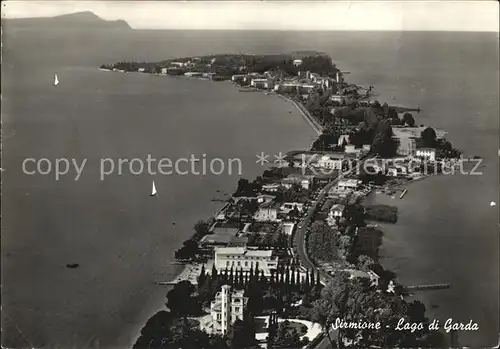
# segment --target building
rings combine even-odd
[[[397,139],[398,143],[397,154],[403,156],[411,156],[415,155],[416,151],[416,140],[413,138],[401,138]]]
[[[323,156],[316,162],[315,167],[317,167],[329,170],[341,170],[342,166],[345,161],[345,159],[344,155],[340,154],[331,154],[329,155],[325,155]]]
[[[272,81],[271,81],[268,79],[263,79],[259,78],[257,79],[255,78],[251,80],[250,85],[253,87],[263,89],[271,88],[273,85]]]
[[[234,82],[243,82],[244,80],[247,75],[245,74],[239,74],[235,75],[232,75],[231,80]]]
[[[273,201],[275,198],[275,196],[273,195],[265,194],[261,194],[257,196],[257,202],[260,204]]]
[[[215,250],[215,255],[214,266],[218,271],[232,268],[246,272],[248,272],[252,269],[254,270],[257,268],[263,271],[265,276],[270,276],[273,271],[277,269],[278,262],[278,258],[273,255],[273,250],[260,250],[248,249],[245,247],[217,247]]]
[[[388,168],[387,172],[387,176],[397,177],[398,176],[403,176],[407,174],[407,168],[402,166],[392,166]]]
[[[361,151],[361,149],[356,149],[355,145],[350,144],[346,144],[344,148],[344,152],[350,154],[359,154]]]
[[[161,69],[161,74],[166,75],[168,71],[168,68],[164,67],[162,68]]]
[[[270,222],[274,222],[278,221],[278,207],[275,202],[270,201],[272,202],[265,202],[260,205],[257,211],[254,216],[254,219],[257,221],[264,222],[268,221]]]
[[[248,297],[244,297],[244,290],[231,290],[231,286],[227,285],[223,285],[220,291],[215,295],[215,299],[211,303],[210,309],[211,321],[210,326],[204,328],[204,330],[212,334],[217,334],[224,335],[228,334],[232,324],[238,319],[243,320],[244,310],[248,301]]]
[[[344,96],[340,95],[336,94],[338,95],[332,95],[330,98],[331,101],[336,102],[343,104],[345,100]]]
[[[344,216],[345,210],[345,206],[340,204],[336,204],[332,206],[329,212],[329,218],[333,220],[337,218],[341,218]]]
[[[434,161],[435,161],[436,155],[436,149],[432,148],[420,148],[416,150],[416,157],[423,158],[427,160]]]
[[[403,156],[414,156],[416,153],[416,140],[421,138],[421,133],[428,127],[423,126],[419,127],[392,127],[393,135],[393,139],[398,140],[398,145],[397,154]],[[442,130],[434,129],[436,133],[436,139],[443,139],[447,133]]]
[[[203,75],[203,73],[201,72],[188,72],[184,73],[184,76],[193,77],[202,77]]]
[[[294,202],[285,202],[280,208],[281,212],[283,212],[287,213],[295,209],[296,208],[299,212],[303,211],[304,207],[304,203]]]
[[[398,139],[403,138],[415,138],[413,139],[421,138],[421,133],[427,128],[426,126],[414,127],[400,127],[394,126],[396,127],[392,127],[393,135],[393,137]],[[433,130],[436,132],[436,139],[443,139],[445,136],[447,132],[442,130],[436,129]]]
[[[275,84],[274,89],[276,91],[284,93],[297,93],[301,84],[297,82],[284,82],[286,83]]]
[[[172,62],[168,65],[171,67],[182,68],[185,66],[185,63],[181,62]]]
[[[317,86],[310,84],[300,84],[298,87],[298,93],[307,95],[311,93],[315,88]]]
[[[291,222],[284,222],[282,225],[282,231],[285,235],[290,236],[292,235],[295,225],[295,223]]]
[[[270,184],[266,184],[262,185],[262,186],[261,190],[264,192],[278,192],[281,188],[282,187],[281,184],[277,183],[272,183]]]
[[[281,183],[284,188],[289,189],[295,184],[299,184],[302,188],[307,190],[312,188],[314,176],[310,176],[297,174],[290,174],[290,175],[283,179]]]
[[[145,72],[146,68],[140,68],[139,67],[138,72]]]
[[[339,180],[338,184],[337,185],[338,190],[358,190],[362,182],[361,180],[353,179],[346,179],[344,180]]]
[[[300,59],[297,59],[293,60],[293,65],[296,67],[300,66],[302,64],[302,60]]]
[[[340,135],[339,139],[338,140],[338,146],[343,146],[345,144],[349,144],[350,140],[350,139],[349,135]]]
[[[309,79],[310,81],[311,77],[311,72],[309,71],[298,71],[298,75],[299,79]]]

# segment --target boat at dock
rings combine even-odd
[[[407,192],[409,190],[405,189],[401,194],[399,198],[400,199],[402,199]]]

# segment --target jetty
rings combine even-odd
[[[423,290],[442,289],[447,289],[451,287],[451,285],[449,284],[430,284],[426,285],[422,285],[406,286],[405,289],[409,291],[412,290]]]

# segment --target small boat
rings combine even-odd
[[[66,267],[72,269],[78,268],[80,265],[77,263],[70,263],[72,264],[67,264]]]
[[[55,74],[54,77],[54,81],[53,85],[56,86],[59,84],[59,80],[57,74]]]
[[[176,223],[174,222],[172,222],[172,225],[176,225]]]
[[[496,202],[492,201],[490,203],[491,208],[492,207],[496,206]]]
[[[158,193],[157,192],[154,181],[152,183],[152,191],[150,195],[150,196],[154,196]]]

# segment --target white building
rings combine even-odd
[[[292,235],[295,225],[295,223],[291,222],[284,222],[282,225],[282,230],[285,235],[290,236]]]
[[[270,88],[274,85],[273,84],[270,80],[266,79],[254,79],[256,78],[252,79],[250,85],[256,88],[267,89],[265,88]]]
[[[335,102],[342,103],[346,100],[345,99],[342,95],[332,95],[330,98],[330,100]]]
[[[202,77],[203,75],[203,73],[201,72],[188,72],[184,73],[184,76],[193,77]]]
[[[293,61],[293,65],[297,67],[301,65],[302,64],[302,60],[300,59],[296,59]]]
[[[418,157],[423,158],[427,160],[434,161],[436,157],[436,149],[432,148],[420,148],[416,150],[416,157]]]
[[[352,144],[347,144],[344,148],[344,152],[350,154],[357,154],[361,153],[361,149],[359,147],[358,149]]]
[[[330,170],[341,170],[345,159],[343,155],[324,155],[316,162],[315,167],[317,167]]]
[[[339,180],[338,184],[337,185],[338,190],[358,190],[362,182],[361,180],[353,179],[346,179],[344,180]]]
[[[349,144],[350,140],[350,139],[349,135],[340,135],[339,139],[338,140],[338,146],[342,146],[345,144],[343,143]]]
[[[314,176],[300,175],[294,174],[290,174],[290,175],[283,179],[281,183],[284,188],[289,189],[295,184],[299,184],[302,188],[307,190],[311,188],[313,184],[313,182]]]
[[[165,68],[161,68],[161,74],[166,75],[168,71],[168,68],[164,67]]]
[[[295,202],[285,202],[280,208],[281,211],[287,213],[291,211],[296,208],[299,212],[302,212],[304,208],[304,204],[303,203]]]
[[[273,183],[271,184],[266,184],[262,185],[262,186],[261,190],[267,192],[278,192],[280,189],[281,188],[281,184],[277,183]]]
[[[235,290],[231,291],[231,287],[228,285],[223,285],[221,289],[215,296],[215,298],[211,303],[210,309],[211,321],[210,325],[203,329],[209,333],[214,334],[226,335],[230,329],[232,324],[238,319],[243,320],[244,310],[248,301],[248,297],[244,297],[244,290]]]
[[[276,270],[278,263],[278,258],[273,255],[273,250],[256,250],[248,249],[245,247],[219,247],[215,249],[215,256],[214,265],[217,270],[222,270],[234,268],[238,270],[241,268],[244,272],[248,272],[251,269],[255,270],[257,268],[263,271],[266,276],[271,275],[271,271]]]
[[[257,196],[257,202],[260,204],[273,201],[275,198],[275,196],[274,195],[262,194]]]
[[[342,218],[344,214],[345,210],[345,206],[340,204],[337,204],[333,205],[329,212],[329,218],[333,220],[334,219],[338,218]]]
[[[278,209],[277,205],[273,202],[264,202],[264,203],[260,205],[257,211],[254,216],[255,221],[266,222],[274,222],[278,221]]]
[[[170,65],[170,67],[174,67],[181,68],[185,66],[185,63],[181,62],[171,62]]]

